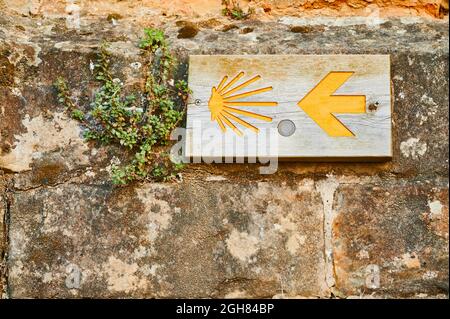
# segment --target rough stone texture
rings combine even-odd
[[[368,15],[378,14],[391,16],[408,15],[422,15],[438,17],[448,12],[448,0],[251,0],[233,0],[246,12],[250,7],[253,11],[253,16],[260,18],[269,18],[284,15],[327,15],[331,16]],[[84,14],[96,16],[108,11],[122,16],[137,16],[141,17],[148,12],[156,12],[168,15],[179,15],[192,17],[199,16],[217,15],[223,7],[222,0],[175,0],[169,1],[151,0],[129,1],[92,0],[2,0],[8,7],[23,15],[35,15],[54,16],[64,11],[68,6],[79,5]]]
[[[377,13],[388,15],[411,14],[427,14],[435,16],[439,16],[444,11],[448,10],[448,0],[420,0],[418,1],[410,0],[329,0],[265,0],[263,1],[256,1],[256,6],[261,5],[265,12],[282,12],[286,14],[305,14],[318,13],[322,15],[327,13],[331,15],[367,15]]]
[[[448,294],[448,187],[447,180],[439,178],[435,180],[371,182],[360,185],[346,184],[340,186],[336,192],[334,207],[333,241],[336,281],[336,287],[347,295],[369,295],[373,293],[380,293],[390,296],[402,297],[416,294],[429,295]]]
[[[145,184],[133,189],[113,189],[109,186],[65,183],[50,189],[37,189],[15,194],[11,216],[11,247],[9,280],[11,295],[15,297],[65,297],[78,296],[101,297],[138,296],[153,297],[222,297],[226,296],[271,297],[275,294],[298,295],[324,295],[327,289],[324,283],[322,249],[322,202],[312,180],[305,180],[300,184],[243,183],[237,189],[232,182],[182,183],[175,185]]]
[[[3,195],[5,192],[3,185],[3,181],[0,179],[0,296],[3,297],[3,293],[4,289],[3,288],[5,276],[6,266],[6,260],[5,256],[6,250],[6,237],[5,218],[7,206],[6,205],[5,199]]]
[[[0,248],[8,250],[5,297],[331,297],[448,297],[448,20],[437,20],[404,18],[371,20],[356,18],[337,19],[284,17],[266,22],[253,20],[232,23],[221,18],[197,17],[195,22],[201,29],[192,39],[178,39],[179,17],[162,17],[159,11],[149,12],[145,19],[102,19],[83,12],[80,26],[63,18],[56,4],[55,13],[37,17],[20,17],[7,10],[0,17],[0,167],[5,172],[0,177],[0,185],[11,179],[6,210],[6,187],[0,187],[3,200],[0,207],[9,220],[9,243],[3,238]],[[165,30],[179,59],[186,64],[188,54],[297,54],[356,53],[391,54],[392,66],[394,150],[394,160],[384,163],[281,163],[277,174],[264,176],[258,174],[259,165],[191,165],[182,173],[183,181],[163,184],[144,183],[118,189],[111,186],[108,168],[121,155],[114,147],[98,148],[83,141],[78,123],[67,118],[56,99],[52,83],[58,75],[67,78],[80,105],[86,107],[97,87],[89,67],[101,38],[110,41],[114,59],[114,72],[129,90],[138,88],[142,80],[142,59],[136,46],[144,25],[151,21]],[[252,32],[241,32],[250,27]]]
[[[10,196],[9,187],[13,185],[10,184],[11,178],[3,175],[0,170],[0,298],[6,297],[7,283],[7,265],[8,243],[9,218]]]

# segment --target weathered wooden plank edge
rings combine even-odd
[[[384,156],[380,157],[376,156],[352,156],[350,157],[278,157],[278,161],[281,162],[305,162],[328,163],[333,162],[370,163],[385,162],[389,161],[393,158],[389,156]],[[194,157],[185,158],[187,161],[194,162],[194,161],[203,162],[204,159],[208,160],[215,159],[219,159],[220,157],[208,156],[204,156],[200,157],[196,156],[192,156]],[[245,164],[249,157],[233,157],[233,163],[244,160]],[[276,159],[277,157],[269,156],[261,156],[256,158],[272,159]],[[225,164],[225,157],[222,157],[218,164]],[[231,155],[230,157],[226,157],[228,159],[232,159]]]

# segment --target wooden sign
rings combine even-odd
[[[386,160],[392,156],[391,128],[390,63],[388,55],[263,55],[247,56],[190,56],[189,85],[193,92],[188,106],[185,156],[198,159],[230,157],[239,158],[261,156],[305,160]]]

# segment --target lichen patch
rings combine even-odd
[[[227,248],[230,254],[234,257],[243,262],[248,262],[253,255],[257,253],[258,249],[258,239],[255,237],[245,232],[240,232],[235,229],[231,233],[229,237],[226,241]]]
[[[167,230],[170,226],[172,219],[172,215],[173,211],[170,205],[167,201],[156,198],[156,193],[160,190],[165,188],[163,186],[159,187],[154,187],[148,186],[136,190],[138,198],[144,206],[146,213],[148,234],[148,238],[150,242],[154,242],[159,236],[162,231]]]
[[[135,263],[129,264],[113,256],[110,256],[107,262],[103,266],[107,279],[108,289],[114,292],[123,292],[128,293],[132,291],[140,288],[144,289],[147,285],[146,281],[140,278],[136,273],[140,267]]]
[[[404,156],[408,158],[409,157],[416,159],[425,154],[427,150],[427,144],[423,142],[421,142],[419,138],[409,138],[408,140],[401,142],[400,147],[400,149],[403,155]]]
[[[76,163],[84,165],[89,163],[88,156],[83,153],[88,150],[87,144],[85,144],[80,136],[81,131],[77,122],[69,119],[62,113],[55,113],[52,121],[46,120],[42,114],[34,118],[30,118],[27,114],[21,123],[27,130],[26,132],[15,136],[17,140],[9,153],[0,156],[0,167],[16,172],[23,172],[31,169],[31,165],[34,160],[42,157],[44,153],[58,150],[70,145],[71,150],[70,155],[74,161],[67,161],[67,163]]]

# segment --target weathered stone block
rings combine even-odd
[[[384,181],[355,184],[341,184],[336,193],[334,202],[333,243],[334,265],[337,288],[348,295],[365,296],[369,295],[402,297],[448,295],[448,206],[448,179],[436,179],[421,181]]]
[[[235,184],[226,181],[172,184],[145,184],[132,189],[112,189],[106,186],[64,184],[51,188],[41,188],[15,194],[11,215],[9,273],[10,297],[231,297],[271,297],[275,295],[323,296],[328,294],[324,273],[322,200],[311,179],[294,184],[248,183]]]
[[[393,112],[393,144],[394,157],[391,162],[366,164],[340,163],[333,164],[313,163],[290,163],[281,165],[280,172],[292,172],[305,175],[312,172],[326,174],[332,171],[339,174],[375,175],[392,174],[404,176],[412,176],[417,174],[445,176],[448,168],[448,24],[423,20],[412,21],[391,19],[373,26],[348,19],[345,26],[321,24],[322,20],[310,20],[307,33],[291,33],[286,25],[305,25],[309,21],[291,18],[277,23],[245,22],[239,24],[237,28],[252,27],[254,32],[243,35],[236,31],[223,32],[211,29],[203,30],[193,40],[177,39],[177,25],[167,25],[165,31],[181,61],[185,61],[188,54],[359,54],[390,54],[392,62]],[[0,103],[5,106],[4,121],[0,121],[0,166],[15,171],[23,171],[32,167],[34,171],[21,178],[21,188],[33,187],[60,179],[76,170],[86,168],[97,156],[91,156],[81,140],[81,131],[75,132],[76,122],[63,118],[63,108],[58,105],[52,83],[59,75],[67,79],[81,108],[87,108],[97,86],[90,69],[90,63],[95,60],[95,52],[100,34],[111,41],[114,74],[121,79],[130,89],[139,85],[142,80],[143,62],[136,45],[141,31],[137,26],[132,26],[127,42],[117,28],[104,30],[106,21],[89,24],[90,33],[83,34],[71,32],[51,20],[48,25],[40,26],[42,33],[51,26],[53,31],[50,40],[38,34],[31,40],[15,49],[15,38],[6,38],[4,55],[11,59],[21,52],[30,52],[14,65],[16,78],[27,73],[26,82],[19,81],[11,87],[1,87]],[[62,126],[64,140],[50,138]],[[45,177],[48,165],[56,167],[55,174]],[[7,28],[14,28],[13,21],[5,20]],[[42,131],[34,131],[32,125],[38,126]],[[186,73],[186,65],[182,65],[181,73]],[[229,167],[221,166],[220,170],[227,171]],[[33,151],[34,144],[38,149]]]
[[[394,143],[394,149],[393,172],[409,176],[418,174],[447,176],[449,167],[448,159],[449,147],[448,140],[449,106],[448,93],[449,89],[448,52],[444,54],[425,53],[419,54],[403,53],[393,55],[392,66],[392,77],[394,97],[393,105]]]
[[[385,163],[281,163],[278,173],[268,176],[258,175],[258,165],[190,165],[182,174],[184,182],[179,183],[134,185],[123,188],[112,188],[108,171],[113,159],[123,153],[114,148],[98,148],[83,141],[81,125],[67,117],[56,99],[52,84],[59,75],[68,79],[75,99],[81,108],[88,108],[97,87],[92,75],[92,65],[100,39],[111,41],[113,72],[130,90],[141,85],[145,64],[137,46],[145,21],[130,21],[125,13],[117,26],[105,18],[83,17],[80,29],[72,30],[63,19],[32,19],[6,14],[0,15],[0,68],[7,71],[0,75],[0,166],[14,181],[9,188],[13,196],[10,206],[8,289],[12,297],[216,297],[329,296],[330,291],[336,294],[388,297],[434,296],[448,293],[448,163],[448,21],[411,19],[303,19],[284,17],[275,22],[250,21],[236,22],[225,28],[223,19],[198,21],[200,31],[191,39],[177,39],[179,27],[169,18],[162,25],[181,63],[190,54],[390,54],[392,63],[394,159]],[[148,18],[157,25],[162,17],[157,13]],[[57,14],[64,14],[64,4],[60,1]],[[183,64],[179,72],[186,75],[187,65]],[[1,240],[0,251],[5,249],[6,240]],[[45,8],[55,1],[45,1]],[[241,32],[250,27],[252,32]]]
[[[5,187],[4,177],[0,174],[0,299],[3,298],[6,288],[4,285],[6,284],[6,264],[7,242],[7,230],[6,226],[7,207]]]
[[[3,202],[0,201],[0,300],[3,296],[3,292],[4,286],[3,288],[4,278],[5,278],[4,273],[6,270],[6,266],[3,261],[5,252],[6,252],[5,241],[4,221],[3,221],[5,213],[5,208]]]

